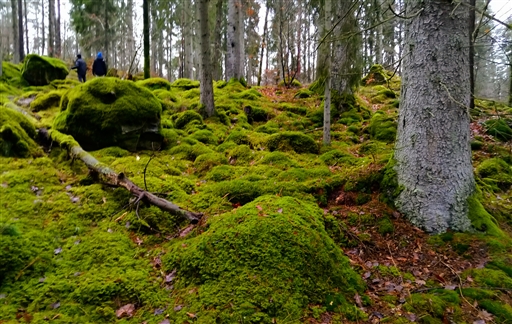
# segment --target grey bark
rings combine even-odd
[[[11,6],[12,22],[14,53],[14,63],[19,63],[20,61],[19,40],[19,32],[18,19],[17,0],[11,0]]]
[[[217,0],[216,7],[216,13],[215,30],[213,34],[215,38],[215,44],[213,49],[212,62],[212,76],[214,80],[222,80],[222,32],[221,34],[224,13],[223,6],[225,0]]]
[[[28,27],[28,13],[27,0],[23,0],[24,16],[24,27],[25,37],[26,49],[25,54],[29,54],[30,52],[29,44]],[[35,23],[34,21],[34,25],[37,25],[36,21]],[[37,36],[37,30],[36,32],[36,37],[33,37],[36,38]],[[35,39],[34,40],[35,43]]]
[[[126,56],[129,61],[133,56],[135,51],[134,39],[133,20],[133,0],[128,0],[127,3],[127,35],[127,50],[128,52]]]
[[[259,64],[259,68],[257,82],[257,86],[261,85],[262,72],[263,60],[264,51],[267,46],[267,38],[268,20],[268,16],[270,7],[268,2],[267,0],[266,6],[266,10],[264,23],[263,30],[262,40],[260,58]]]
[[[24,17],[23,12],[23,5],[22,0],[18,0],[18,12],[17,10],[18,18],[18,34],[19,32],[18,41],[19,41],[17,45],[18,46],[19,56],[19,60],[22,61],[23,60],[25,56],[25,52],[24,31],[24,25],[23,21]],[[28,43],[28,38],[27,41]]]
[[[61,11],[60,0],[57,0],[57,12],[55,28],[55,53],[57,57],[61,58],[62,54],[62,50],[61,29]]]
[[[228,0],[228,17],[227,40],[227,56],[226,77],[228,80],[232,78],[240,79],[243,75],[240,68],[241,64],[241,55],[240,32],[241,34],[240,18],[241,0]]]
[[[45,49],[46,38],[45,21],[45,13],[44,0],[41,0],[41,15],[42,33],[42,39],[41,50],[41,54],[43,54]],[[78,38],[76,38],[77,40],[77,44],[78,42]]]
[[[213,84],[212,79],[210,50],[210,41],[208,15],[208,4],[209,0],[198,0],[198,11],[200,30],[200,49],[201,57],[200,80],[200,103],[204,106],[208,117],[213,116],[214,112]]]
[[[468,63],[468,22],[469,10],[464,6],[456,6],[445,1],[429,0],[409,0],[407,4],[407,14],[423,11],[406,22],[406,30],[404,68],[402,83],[402,94],[395,154],[398,183],[403,189],[397,199],[396,204],[400,211],[415,225],[431,233],[440,233],[450,229],[462,231],[470,229],[471,223],[467,216],[468,210],[467,198],[474,192],[475,185],[471,160],[469,118],[470,85]]]
[[[244,76],[245,66],[245,64],[247,61],[245,50],[245,39],[246,35],[244,31],[245,31],[245,15],[244,0],[238,0],[239,5],[238,26],[238,37],[239,41],[238,42],[240,45],[240,49],[239,70],[240,78]]]
[[[190,20],[190,14],[191,10],[189,1],[185,1],[184,14],[184,22],[183,26],[184,30],[182,30],[184,34],[184,78],[193,79],[193,73],[192,42],[193,35],[192,32],[192,25]]]
[[[331,72],[331,59],[332,53],[331,44],[331,40],[330,36],[327,40],[326,38],[323,45],[324,51],[327,55],[325,59],[325,82],[324,105],[323,135],[323,145],[331,145]],[[325,0],[324,8],[325,12],[325,30],[329,31],[331,28],[331,18],[332,4],[331,0]]]
[[[49,0],[48,12],[48,16],[49,22],[48,27],[49,31],[48,36],[48,56],[53,57],[55,52],[55,0]]]
[[[382,64],[383,62],[382,58],[383,56],[383,42],[382,38],[383,30],[383,26],[384,25],[380,24],[376,27],[375,34],[375,63]],[[376,18],[376,22],[378,22],[382,21],[381,0],[374,0],[375,14]]]

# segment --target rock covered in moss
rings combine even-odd
[[[370,134],[374,139],[390,143],[394,141],[396,136],[397,130],[397,124],[394,117],[386,114],[378,110],[372,117],[370,121],[370,126],[369,128]]]
[[[42,93],[38,94],[34,100],[30,103],[30,107],[32,111],[40,111],[49,109],[53,107],[58,107],[60,103],[61,98],[64,94],[66,90],[55,90],[47,93]]]
[[[176,119],[174,124],[177,129],[182,129],[186,127],[186,126],[194,121],[198,123],[199,124],[203,124],[203,120],[202,116],[198,113],[192,110],[188,110],[178,115]]]
[[[384,69],[382,65],[378,64],[372,65],[369,72],[362,80],[363,85],[374,85],[385,84],[389,78],[390,76],[388,72]]]
[[[69,71],[65,63],[58,59],[38,55],[34,54],[30,54],[25,57],[22,73],[23,78],[31,85],[36,86],[42,86],[50,84],[53,80],[64,79],[68,76]]]
[[[149,90],[138,86],[134,82],[113,78],[97,78],[72,89],[66,93],[61,102],[61,112],[55,119],[53,126],[56,130],[73,136],[85,150],[93,150],[111,146],[118,146],[133,151],[139,148],[146,148],[150,149],[161,144],[162,138],[160,131],[160,118],[162,110],[160,102]]]
[[[50,81],[50,86],[56,89],[68,89],[72,88],[81,84],[79,81],[71,79],[67,79],[63,80],[58,79],[51,82]]]
[[[34,140],[36,133],[34,125],[24,116],[20,113],[8,108],[4,106],[0,106],[0,155],[8,157],[22,157],[37,156],[42,154],[41,150]]]
[[[12,86],[19,88],[24,87],[29,85],[22,76],[21,70],[22,66],[7,62],[3,61],[5,62],[1,62],[2,66],[2,76],[0,77],[0,81]]]
[[[137,85],[147,88],[151,90],[160,90],[158,89],[165,90],[170,90],[171,88],[171,84],[168,80],[161,78],[148,78],[150,79],[141,80],[136,82]]]
[[[298,153],[318,153],[318,145],[313,138],[300,132],[282,132],[271,135],[266,141],[267,147],[270,151],[288,151],[292,150]]]
[[[322,219],[322,210],[313,204],[290,197],[264,196],[230,213],[211,219],[208,230],[196,237],[174,243],[164,258],[164,264],[168,271],[176,271],[175,287],[173,297],[185,306],[185,311],[173,314],[178,322],[185,320],[186,312],[193,312],[204,323],[231,323],[234,319],[243,317],[246,323],[272,323],[273,319],[279,322],[292,318],[298,319],[303,316],[309,304],[328,304],[329,296],[336,296],[339,302],[332,308],[350,318],[357,314],[356,308],[347,301],[352,299],[355,292],[362,292],[364,286],[358,274],[351,269],[347,258],[325,231]],[[189,294],[190,289],[194,289],[197,293]]]
[[[184,90],[188,90],[196,88],[199,88],[200,84],[199,81],[192,80],[184,78],[181,78],[176,80],[170,85],[173,87],[178,88]]]

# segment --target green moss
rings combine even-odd
[[[57,79],[50,82],[50,87],[60,90],[61,89],[69,89],[74,87],[80,85],[80,82],[76,80],[70,79],[60,80],[62,79]]]
[[[255,127],[255,132],[263,133],[268,134],[273,134],[279,132],[279,124],[278,124],[274,121],[270,121],[265,124],[257,127],[256,129]]]
[[[362,121],[363,119],[361,115],[357,110],[358,109],[351,109],[340,114],[340,118],[338,122],[345,125],[350,125]]]
[[[273,317],[279,321],[299,321],[307,310],[309,304],[321,304],[327,301],[327,296],[339,295],[334,311],[350,313],[351,305],[347,302],[356,291],[362,292],[364,286],[357,274],[351,270],[347,259],[323,229],[322,212],[318,207],[289,197],[264,196],[241,208],[210,221],[208,230],[203,235],[173,244],[163,259],[167,270],[177,269],[173,298],[181,299],[186,311],[195,313],[202,322],[230,322],[239,317],[248,322],[271,323]],[[178,321],[185,320],[186,313],[170,315]],[[192,288],[196,293],[190,294]]]
[[[163,101],[170,102],[178,102],[177,96],[173,93],[169,91],[162,89],[156,89],[158,90],[154,90],[153,93],[156,97]]]
[[[54,122],[53,126],[56,130],[73,136],[85,150],[92,150],[110,146],[119,146],[131,150],[139,148],[146,148],[150,149],[156,145],[160,147],[163,137],[160,133],[160,117],[162,110],[160,103],[149,90],[140,87],[129,81],[106,77],[104,78],[96,78],[68,91],[61,101],[61,112]]]
[[[482,141],[474,140],[475,141],[471,141],[471,149],[474,150],[481,150],[483,148],[484,144]]]
[[[308,89],[302,89],[298,91],[297,91],[295,95],[294,94],[294,98],[300,98],[302,99],[309,98],[314,95],[314,92]]]
[[[5,61],[1,62],[2,66],[2,75],[0,78],[0,83],[4,82],[6,84],[14,87],[19,88],[25,87],[29,85],[22,76],[21,70],[22,66],[14,64],[9,62]]]
[[[353,165],[357,164],[357,159],[349,153],[343,152],[339,150],[332,150],[323,154],[318,158],[327,165],[331,166],[338,165]]]
[[[508,289],[512,289],[512,278],[502,271],[493,269],[484,268],[482,269],[471,269],[465,272],[464,271],[464,275],[468,275],[472,277],[474,281],[475,285],[483,287],[495,287]]]
[[[362,79],[362,84],[365,85],[385,84],[389,78],[390,76],[388,72],[380,64],[376,64],[371,66],[369,73]]]
[[[259,100],[262,96],[262,94],[256,90],[252,88],[250,89],[248,89],[241,92],[235,97],[239,99],[252,100],[252,101]]]
[[[247,132],[243,131],[232,131],[225,140],[225,142],[233,142],[238,145],[249,145],[250,143],[249,136],[248,138]]]
[[[31,110],[36,111],[46,110],[54,107],[58,107],[60,103],[62,97],[65,93],[66,90],[56,90],[46,93],[40,93],[30,104]]]
[[[203,130],[199,130],[190,135],[190,137],[196,139],[196,140],[205,144],[217,144],[218,140],[218,138],[210,131],[205,129]]]
[[[36,132],[34,126],[25,116],[18,112],[3,106],[0,106],[0,155],[8,157],[20,157],[39,156],[43,153],[34,140]]]
[[[148,78],[150,79],[140,80],[142,81],[137,81],[136,84],[142,87],[148,88],[148,89],[153,91],[156,90],[170,90],[171,88],[171,84],[168,80],[161,78]]]
[[[255,153],[251,150],[249,146],[245,145],[239,145],[237,146],[236,146],[232,149],[228,151],[228,157],[230,161],[231,164],[246,164],[252,161],[255,157]]]
[[[317,143],[309,136],[299,132],[280,132],[272,135],[268,138],[266,143],[268,150],[273,151],[277,150],[282,151],[294,151],[298,153],[318,153],[319,148]]]
[[[203,119],[200,114],[192,110],[188,110],[184,112],[180,114],[179,114],[174,124],[177,129],[181,129],[185,128],[188,124],[195,120],[201,124],[203,123]]]
[[[479,301],[479,306],[486,310],[490,313],[496,316],[496,319],[501,323],[507,323],[512,322],[512,306],[496,301],[486,299]]]
[[[188,144],[181,144],[178,146],[173,147],[169,152],[170,154],[177,155],[182,158],[191,161],[195,161],[198,156],[204,154],[213,153],[213,151],[203,144],[199,142],[199,144],[192,145]]]
[[[285,154],[281,152],[273,152],[264,156],[258,163],[276,166],[283,168],[286,168],[293,167],[297,166],[297,163],[291,159]]]
[[[303,116],[307,114],[308,110],[307,108],[303,107],[296,106],[288,103],[280,103],[279,105],[279,109],[286,111],[288,111],[298,115],[302,115]]]
[[[478,231],[485,232],[490,235],[498,237],[504,237],[505,235],[499,227],[494,217],[487,212],[480,202],[476,193],[467,199],[468,205],[468,210],[469,208],[468,216],[471,221],[473,227]]]
[[[403,189],[398,184],[397,174],[395,170],[396,161],[392,156],[389,161],[385,167],[382,172],[383,174],[382,180],[380,183],[381,194],[380,196],[380,200],[391,206],[394,206],[394,202],[395,200]]]
[[[411,297],[403,307],[407,311],[412,312],[418,316],[431,316],[437,319],[443,319],[447,308],[450,307],[457,307],[460,303],[460,298],[457,292],[448,290],[438,290],[428,294],[412,294]]]
[[[302,85],[297,79],[293,79],[290,83],[290,78],[287,77],[286,80],[286,86],[288,86],[294,88],[298,88],[302,87]],[[285,86],[285,84],[284,80],[282,80],[277,84],[280,86]]]
[[[387,217],[383,217],[385,218],[380,219],[377,224],[378,228],[378,232],[382,235],[392,234],[394,231],[394,225],[392,221]]]
[[[189,90],[195,88],[199,88],[200,84],[199,81],[196,81],[184,78],[182,78],[174,81],[171,85],[171,87],[178,88],[184,90]]]
[[[502,119],[492,119],[485,122],[484,125],[486,129],[487,134],[491,135],[502,141],[508,141],[512,140],[512,129],[509,125],[509,121]]]
[[[499,158],[492,158],[485,160],[479,164],[476,170],[477,175],[484,179],[488,178],[494,180],[499,188],[505,191],[509,189],[512,185],[512,167],[508,165],[505,161]]]
[[[213,167],[224,164],[228,164],[228,160],[227,159],[223,154],[217,153],[209,153],[200,155],[195,159],[194,163],[194,167],[200,172],[206,172],[213,168]]]
[[[58,79],[64,79],[68,76],[69,71],[65,63],[58,59],[32,54],[30,54],[25,57],[22,72],[22,76],[30,85],[39,86],[49,85],[51,81]]]
[[[489,290],[478,288],[462,288],[461,291],[462,291],[462,295],[468,298],[475,300],[479,301],[478,300],[494,298],[496,296],[496,292]]]
[[[381,112],[377,112],[371,117],[370,124],[369,128],[370,134],[374,139],[390,143],[394,141],[396,136],[397,130],[397,124],[394,117],[385,114]]]

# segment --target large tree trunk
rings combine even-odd
[[[331,37],[327,37],[322,45],[324,53],[326,53],[325,64],[325,73],[324,108],[323,133],[323,144],[327,146],[331,144],[331,55],[332,57]],[[331,22],[332,0],[325,0],[324,8],[325,22],[325,30],[329,31],[331,28]]]
[[[470,229],[471,224],[467,216],[468,210],[468,197],[473,194],[475,186],[471,161],[469,118],[470,86],[468,58],[469,39],[468,35],[468,23],[469,9],[464,6],[458,6],[447,1],[429,0],[410,0],[407,6],[407,15],[415,16],[407,21],[406,36],[407,52],[404,59],[404,70],[402,82],[402,94],[395,155],[398,183],[402,190],[396,201],[397,207],[413,224],[431,233],[443,233],[449,228],[462,231]]]
[[[25,52],[24,31],[24,26],[23,19],[24,21],[23,10],[23,5],[22,0],[18,0],[18,32],[19,34],[18,39],[19,43],[17,44],[19,53],[19,60],[22,62],[25,56]],[[27,41],[28,43],[28,38]]]
[[[215,38],[215,44],[213,49],[212,62],[212,76],[214,80],[221,80],[222,78],[222,33],[221,33],[224,14],[223,5],[225,0],[217,0],[216,7],[216,15],[215,30],[213,34]]]
[[[95,176],[103,183],[112,186],[122,187],[128,190],[131,194],[137,198],[136,202],[143,201],[159,208],[162,210],[188,219],[192,223],[196,225],[203,215],[202,213],[197,213],[185,210],[174,204],[149,192],[142,189],[132,182],[122,173],[117,174],[116,172],[100,162],[87,152],[83,150],[75,140],[71,136],[63,134],[52,129],[49,133],[46,129],[40,129],[39,134],[44,139],[51,139],[68,150],[69,154],[73,159],[77,158],[84,162],[91,172]]]
[[[208,15],[208,4],[209,0],[198,0],[197,13],[199,17],[200,29],[200,49],[201,57],[200,80],[200,100],[202,105],[204,105],[207,115],[211,117],[214,113],[213,85],[212,80],[210,49],[210,43]]]
[[[240,68],[241,64],[241,52],[240,35],[241,31],[240,20],[240,14],[241,4],[240,0],[228,0],[228,17],[227,40],[227,48],[226,77],[228,80],[232,78],[240,79],[242,76],[242,72]]]
[[[18,16],[17,4],[17,0],[11,0],[12,22],[14,53],[14,63],[19,63],[20,61],[19,31]]]
[[[149,1],[151,0],[143,0],[143,27],[144,49],[144,77],[145,79],[150,78],[150,46],[149,23]]]

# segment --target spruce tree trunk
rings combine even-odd
[[[41,0],[41,11],[42,17],[41,15],[42,31],[42,39],[41,50],[41,54],[44,54],[44,52],[46,44],[46,36],[45,23],[44,25],[45,19],[45,13],[44,0]],[[79,39],[77,38],[76,38],[77,40]]]
[[[212,62],[212,76],[214,80],[222,80],[222,33],[221,33],[224,14],[223,5],[225,0],[217,0],[216,7],[216,13],[215,30],[213,34],[215,38],[215,44],[213,49]]]
[[[11,0],[11,6],[12,22],[14,53],[14,63],[19,63],[20,61],[19,33],[18,16],[17,4],[17,0]]]
[[[49,0],[48,13],[49,23],[48,27],[49,31],[48,36],[48,56],[53,57],[55,52],[55,4],[55,0]]]
[[[475,31],[475,22],[476,16],[475,12],[476,0],[470,0],[469,3],[472,8],[470,8],[469,18],[468,22],[469,30],[469,40],[470,44],[469,51],[469,62],[470,84],[470,102],[469,106],[472,110],[475,106],[474,100],[475,88],[475,79],[474,70],[475,66],[474,62],[475,54],[474,43],[474,39],[473,35]]]
[[[60,0],[57,0],[57,12],[55,28],[55,53],[57,57],[62,58],[62,49],[61,30],[61,24],[60,26],[61,20],[61,11]]]
[[[151,0],[143,0],[143,27],[144,49],[144,77],[145,79],[150,78],[150,46],[149,23],[149,1]]]
[[[239,24],[240,24],[240,7],[241,5],[240,0],[228,0],[228,19],[227,38],[227,42],[226,77],[228,80],[232,78],[240,79],[242,76],[240,68],[241,64],[241,55],[240,32],[241,32]]]
[[[193,44],[192,43],[193,39],[192,24],[190,17],[191,11],[190,4],[187,0],[184,4],[185,5],[184,10],[184,21],[182,29],[184,36],[184,78],[193,79],[193,53],[192,48]]]
[[[19,52],[19,60],[22,62],[25,56],[25,52],[24,31],[24,26],[23,19],[24,21],[23,10],[23,5],[22,0],[18,0],[18,31],[19,35],[18,37],[19,43],[17,44]],[[27,41],[28,43],[28,38]]]
[[[402,93],[395,154],[398,183],[402,190],[396,201],[397,207],[413,224],[431,233],[442,233],[448,229],[464,231],[470,229],[471,224],[467,216],[468,210],[467,198],[475,191],[475,185],[471,160],[469,117],[468,107],[470,100],[470,83],[468,57],[469,40],[468,35],[468,25],[469,9],[464,6],[457,6],[447,1],[429,0],[412,0],[407,3],[407,16],[422,11],[406,22],[406,31],[404,69],[402,84]]]
[[[30,52],[29,44],[28,27],[28,17],[27,19],[28,13],[27,4],[27,0],[23,0],[24,16],[24,26],[25,38],[26,50],[25,54],[29,54]],[[37,36],[37,22],[33,22],[36,26],[36,38]]]
[[[331,37],[327,37],[322,45],[324,53],[326,53],[325,72],[324,107],[323,134],[323,144],[327,146],[331,144],[331,57],[332,53],[331,44]],[[325,12],[325,30],[329,31],[331,28],[331,14],[332,4],[331,0],[325,0],[324,8]]]
[[[257,81],[257,86],[261,86],[262,71],[263,61],[263,57],[265,48],[267,45],[267,40],[268,18],[269,11],[270,7],[269,2],[268,0],[266,3],[266,10],[264,23],[262,39],[261,50],[259,64],[258,76]]]
[[[135,54],[134,36],[133,23],[133,0],[128,0],[127,3],[127,16],[128,14],[127,21],[127,37],[126,35],[127,41],[127,64],[128,62],[128,65],[132,58]]]
[[[509,94],[508,105],[511,106],[512,106],[512,64],[510,64],[509,67]]]
[[[214,113],[214,108],[213,87],[211,67],[210,46],[209,24],[208,19],[208,4],[209,0],[198,0],[198,12],[200,28],[200,49],[201,57],[200,80],[200,102],[204,107],[208,116],[211,117]]]

